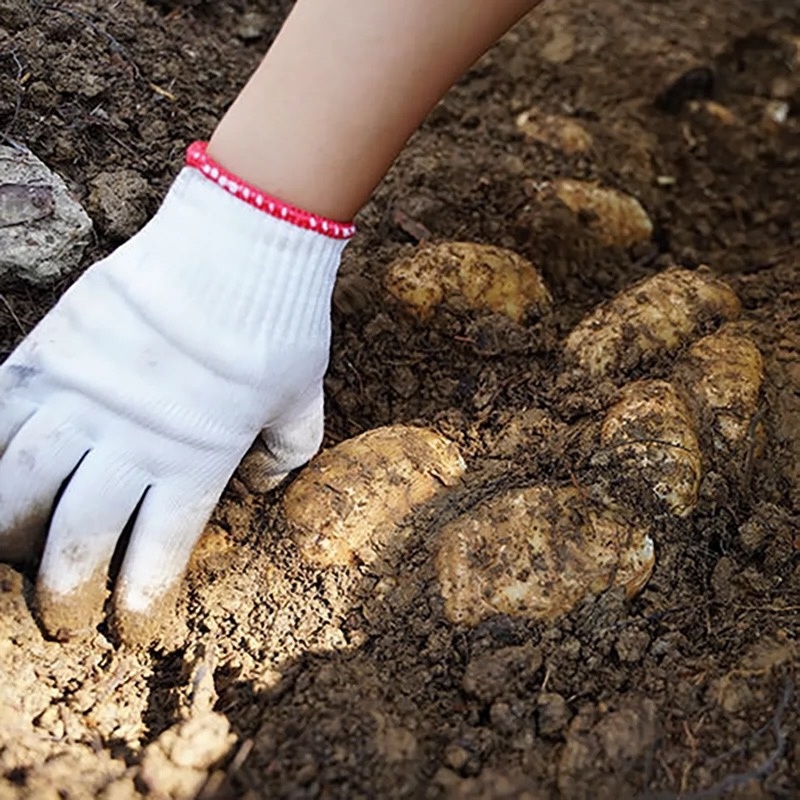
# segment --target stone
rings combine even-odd
[[[0,279],[13,276],[38,284],[45,284],[71,273],[79,266],[91,233],[92,223],[85,210],[70,194],[63,180],[33,154],[2,145],[0,149]]]
[[[268,21],[265,15],[256,11],[250,11],[244,13],[236,30],[237,35],[243,42],[248,43],[257,41],[263,37],[268,27]]]

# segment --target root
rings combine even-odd
[[[772,731],[775,743],[773,749],[762,763],[746,771],[729,774],[707,788],[691,792],[667,793],[659,793],[655,794],[648,792],[640,796],[638,800],[714,800],[725,797],[735,790],[755,780],[762,780],[771,773],[784,753],[788,740],[788,732],[783,726],[783,719],[793,696],[793,681],[788,674],[784,682],[782,693],[771,718],[743,742],[712,760],[709,765],[716,765],[743,752],[768,731]]]

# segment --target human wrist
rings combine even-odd
[[[336,239],[347,240],[355,234],[355,226],[350,222],[346,222],[331,218],[318,213],[312,208],[307,210],[265,191],[263,181],[259,183],[253,182],[246,174],[228,168],[209,152],[210,142],[196,141],[188,147],[186,155],[186,165],[199,171],[209,179],[235,197],[262,212],[293,225]]]
[[[253,101],[245,90],[214,131],[208,143],[208,152],[218,162],[262,189],[289,203],[328,218],[345,221],[350,220],[364,204],[371,191],[355,185],[360,174],[351,168],[352,154],[347,158],[330,142],[320,143],[308,132],[298,133],[292,128],[293,141],[288,141],[285,119],[273,129],[265,129],[260,117],[251,120]]]

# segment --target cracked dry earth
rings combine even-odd
[[[0,566],[0,798],[424,797],[429,798],[790,798],[800,793],[797,675],[800,602],[800,282],[800,13],[795,2],[776,0],[546,2],[477,64],[432,114],[361,215],[359,239],[347,250],[335,301],[333,355],[327,383],[327,449],[389,424],[428,428],[457,447],[465,467],[460,477],[443,474],[400,501],[387,464],[370,455],[341,473],[361,514],[396,517],[319,555],[319,535],[298,536],[290,502],[315,483],[313,466],[290,485],[261,495],[234,479],[193,559],[171,634],[145,652],[116,647],[103,626],[87,641],[46,641],[31,611],[31,576]],[[60,173],[94,219],[97,236],[85,265],[134,232],[156,206],[189,141],[209,131],[276,32],[290,2],[173,3],[79,0],[67,4],[0,0],[0,128]],[[420,241],[478,243],[512,251],[531,265],[552,299],[534,315],[500,303],[490,306],[438,263],[449,299],[421,314],[398,288],[396,265],[418,254]],[[680,334],[665,342],[639,312],[611,313],[655,277],[673,286],[675,271],[721,282],[733,298],[712,307],[690,303]],[[4,278],[0,333],[5,356],[66,286],[37,288]],[[642,531],[652,540],[652,573],[644,586],[620,580],[622,548],[610,549],[594,505],[616,509],[613,530]],[[585,319],[592,321],[589,344],[619,336],[607,370],[583,369],[572,347]],[[611,214],[576,193],[574,181],[593,181],[637,199],[640,211]],[[591,561],[561,549],[576,529],[598,547]],[[525,593],[549,567],[547,613]],[[502,562],[491,543],[502,537],[519,560]],[[519,544],[518,530],[540,534],[543,550]],[[126,199],[116,207],[104,200],[110,187]],[[725,338],[722,352],[708,344],[708,335]],[[703,387],[717,406],[696,400]]]

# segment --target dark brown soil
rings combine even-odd
[[[388,422],[423,421],[457,441],[469,465],[463,488],[419,514],[401,556],[378,566],[320,571],[303,564],[283,531],[278,490],[267,497],[250,496],[234,481],[192,566],[180,604],[184,633],[170,646],[142,654],[114,648],[100,630],[89,644],[45,641],[29,609],[30,578],[0,566],[0,798],[37,798],[222,797],[677,798],[800,796],[800,718],[797,681],[800,580],[800,16],[795,0],[558,1],[544,4],[476,65],[430,116],[360,217],[360,235],[346,253],[334,311],[335,333],[327,393],[327,445]],[[587,467],[580,424],[598,410],[598,396],[560,390],[560,340],[588,309],[638,279],[676,263],[691,268],[705,262],[725,277],[743,300],[746,322],[767,363],[763,415],[768,440],[763,456],[707,471],[696,513],[681,521],[647,507],[658,534],[656,571],[644,592],[631,603],[612,592],[585,602],[566,618],[545,625],[496,616],[476,628],[456,627],[445,620],[431,557],[431,534],[442,519],[509,484],[582,481]],[[190,140],[206,136],[257,62],[291,4],[286,0],[188,3],[0,0],[0,128],[4,139],[23,143],[63,176],[94,217],[98,235],[86,265],[130,235],[156,207]],[[381,288],[384,268],[420,238],[470,240],[513,248],[540,267],[557,301],[552,342],[488,316],[442,313],[425,326],[411,321]],[[537,182],[561,176],[595,179],[639,197],[656,225],[652,242],[629,251],[600,247],[583,220],[539,197]],[[524,138],[514,119],[529,107],[579,118],[595,139],[590,154],[570,156]],[[5,282],[0,307],[0,350],[5,357],[66,286],[37,289]],[[515,442],[506,435],[514,416],[534,408],[550,421]],[[129,187],[128,215],[107,213],[96,188]],[[702,100],[724,105],[734,117],[725,120]],[[786,121],[774,121],[775,103],[785,103]],[[667,362],[654,364],[647,374],[665,375]]]

